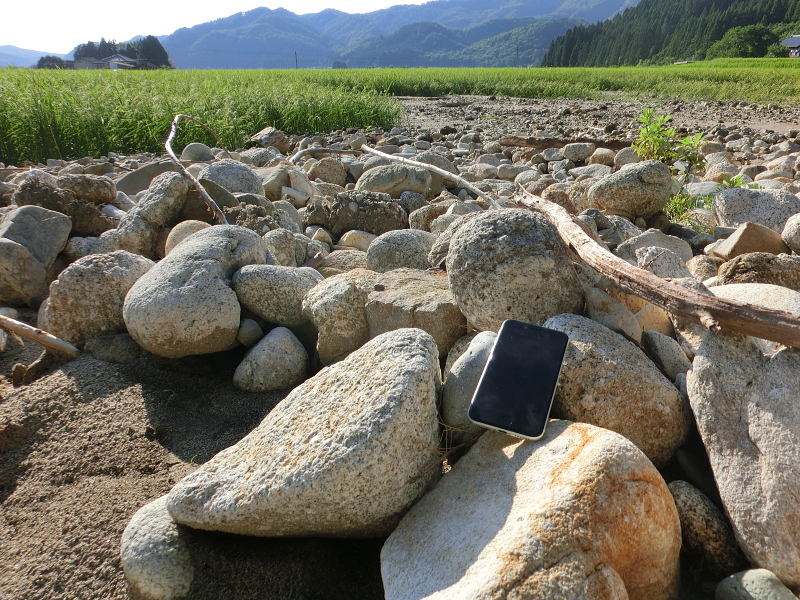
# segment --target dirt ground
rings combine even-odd
[[[125,599],[131,596],[119,563],[120,534],[138,508],[168,492],[174,483],[217,452],[243,438],[284,396],[280,394],[245,394],[231,387],[232,372],[241,356],[235,352],[171,362],[144,355],[129,365],[110,364],[84,355],[30,385],[14,389],[10,382],[13,363],[31,364],[41,351],[32,341],[21,348],[12,340],[0,364],[0,599]],[[379,569],[380,540],[260,539],[185,530],[197,576],[189,598],[284,600],[382,599],[383,595]],[[505,132],[526,135],[543,130],[564,135],[598,137],[611,125],[618,137],[633,136],[643,104],[611,97],[607,100],[537,100],[476,97],[399,99],[405,108],[403,127],[423,129],[481,127],[485,140]],[[716,126],[787,133],[800,127],[795,109],[668,101],[658,111],[674,115],[674,124],[691,132]],[[713,598],[713,587],[686,567],[682,599]],[[22,319],[34,323],[34,311],[21,311]]]

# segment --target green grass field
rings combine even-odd
[[[756,103],[800,104],[800,59],[737,59],[661,67],[522,69],[399,69],[263,71],[160,71],[138,72],[40,71],[28,69],[0,69],[0,162],[12,163],[105,154],[110,151],[123,153],[160,152],[174,114],[182,112],[196,117],[215,129],[229,147],[243,147],[249,135],[269,125],[294,133],[350,127],[389,127],[398,123],[402,112],[391,96],[440,96],[464,94],[551,98],[600,98],[604,92],[619,92],[631,98],[676,97],[687,99],[741,100]],[[211,136],[195,125],[184,125],[174,147],[179,148],[190,141],[215,142]]]

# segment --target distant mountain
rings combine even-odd
[[[721,39],[729,29],[751,25],[800,24],[800,0],[642,0],[638,5],[606,21],[572,29],[552,43],[543,60],[543,66],[602,66],[635,65],[641,62],[659,64],[683,60],[702,60],[710,46]],[[795,33],[792,27],[777,29],[788,29],[788,33]]]
[[[188,28],[181,28],[170,35],[159,37],[177,68],[187,69],[330,67],[334,61],[349,61],[348,66],[374,66],[378,64],[442,66],[503,66],[516,63],[516,45],[521,47],[520,65],[536,63],[550,41],[567,27],[608,18],[624,9],[637,4],[639,0],[498,0],[494,3],[483,0],[434,0],[421,5],[400,5],[363,14],[350,14],[331,9],[311,14],[299,15],[284,9],[259,8]],[[488,41],[498,35],[507,35],[503,40]],[[494,51],[501,52],[502,56],[491,57]],[[480,43],[485,46],[469,49],[472,45]],[[538,20],[551,25],[535,25]],[[513,45],[513,59],[508,56]]]
[[[405,67],[455,66],[470,67],[493,67],[538,66],[550,42],[570,28],[583,22],[575,19],[564,19],[552,21],[525,17],[516,19],[494,19],[464,30],[448,29],[435,22],[413,23],[402,27],[394,33],[372,39],[341,54],[341,59],[351,68],[400,66]]]
[[[9,45],[2,45],[0,48],[0,67],[14,66],[19,67],[28,67],[36,65],[39,59],[43,56],[49,55],[56,56],[65,60],[71,59],[71,54],[61,54],[25,49]]]

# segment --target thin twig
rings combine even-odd
[[[503,208],[495,199],[483,192],[461,177],[438,167],[428,164],[384,153],[365,145],[360,148],[366,152],[385,158],[391,161],[415,167],[424,169],[437,174],[448,180],[453,181],[473,194],[489,203],[492,208],[499,209]]]
[[[314,154],[321,154],[325,153],[334,154],[358,154],[358,151],[354,150],[333,149],[312,147],[314,148],[307,148],[299,151],[289,158],[289,163],[296,164],[299,159],[307,155]]]
[[[33,340],[46,347],[67,355],[73,358],[77,357],[81,353],[76,347],[69,343],[40,329],[31,326],[11,318],[0,315],[0,328],[14,334]]]
[[[213,134],[219,140],[218,136],[209,128],[195,118],[182,114],[177,114],[173,120],[169,135],[164,144],[165,148],[173,163],[177,165],[182,174],[192,183],[199,192],[220,223],[227,225],[228,222],[224,214],[216,203],[196,178],[185,168],[172,149],[171,144],[177,132],[177,126],[180,119],[187,119],[199,124]]]

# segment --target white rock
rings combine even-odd
[[[194,575],[194,569],[186,543],[181,537],[178,527],[167,512],[166,503],[167,497],[163,496],[139,509],[123,532],[121,543],[121,561],[123,570],[131,587],[145,600],[174,600],[184,597],[190,590]]]
[[[312,536],[379,537],[392,532],[402,515],[435,480],[439,432],[436,403],[440,380],[438,354],[434,340],[421,330],[404,329],[380,336],[335,365],[326,368],[291,392],[246,438],[220,453],[176,485],[168,496],[168,510],[176,521],[196,528],[259,536]]]
[[[387,600],[447,600],[473,598],[609,599],[666,600],[678,592],[680,530],[676,508],[663,479],[642,453],[621,435],[586,424],[551,421],[542,442],[526,442],[495,432],[487,432],[440,483],[414,507],[384,544],[381,554],[381,570]]]
[[[307,376],[309,362],[307,353],[302,344],[288,328],[277,327],[264,336],[258,344],[249,350],[234,373],[233,382],[236,387],[245,391],[260,392],[292,388],[301,383]]]
[[[800,395],[800,351],[785,348],[768,358],[750,338],[738,335],[708,333],[697,352],[688,379],[689,398],[714,474],[725,509],[731,520],[739,545],[752,563],[771,570],[788,586],[800,586],[800,488],[800,406],[796,400]]]

